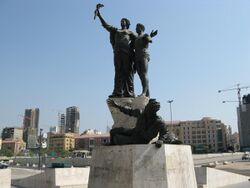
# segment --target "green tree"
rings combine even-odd
[[[0,151],[0,156],[4,156],[11,157],[14,155],[12,151],[4,148],[1,150]]]

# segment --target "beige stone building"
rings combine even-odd
[[[207,117],[205,117],[200,120],[188,121],[180,121],[166,122],[167,125],[170,131],[173,131],[178,138],[180,140],[185,144],[191,145],[196,153],[217,152],[227,151],[227,137],[226,139],[227,132],[227,128],[220,120],[214,119]]]
[[[51,134],[51,132],[48,136],[48,149],[54,151],[66,151],[73,150],[75,147],[75,134],[71,133],[57,134]]]
[[[75,140],[75,149],[79,150],[83,149],[84,150],[92,151],[95,146],[105,145],[106,144],[110,143],[110,134],[108,133],[102,133],[98,134],[82,134],[81,136],[77,136]]]
[[[4,150],[8,150],[10,151],[15,155],[19,153],[25,149],[26,147],[26,143],[22,140],[3,140],[2,143],[2,149]]]
[[[2,132],[2,139],[4,140],[8,139],[11,140],[9,139],[14,140],[12,139],[17,140],[22,140],[23,138],[23,129],[18,127],[5,127]]]
[[[2,139],[0,137],[0,151],[2,147]]]
[[[231,137],[231,141],[233,146],[235,150],[235,151],[239,151],[240,149],[239,135],[240,134],[236,132],[232,134]]]

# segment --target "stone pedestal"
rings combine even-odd
[[[93,152],[89,180],[89,184],[88,188],[96,188],[100,187],[105,188],[185,188],[197,188],[196,180],[191,151],[190,146],[182,145],[164,145],[160,148],[157,148],[153,145],[127,145],[123,146],[105,146],[95,147]]]
[[[121,127],[128,128],[134,128],[137,120],[135,117],[133,117],[123,114],[125,113],[120,112],[120,110],[116,108],[108,106],[112,116],[114,123],[112,127],[113,128]],[[133,98],[111,98],[109,99],[113,100],[119,105],[124,107],[125,106],[131,107],[133,109],[139,109],[144,110],[144,109],[147,104],[149,100],[149,98],[147,97],[137,97]]]

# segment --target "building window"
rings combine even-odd
[[[94,145],[95,144],[95,140],[91,139],[90,141],[89,139],[89,145]]]

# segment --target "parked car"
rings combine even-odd
[[[250,156],[249,152],[245,152],[242,157],[242,160],[250,160]]]
[[[3,169],[8,168],[8,164],[4,162],[1,161],[0,164],[0,169]]]

